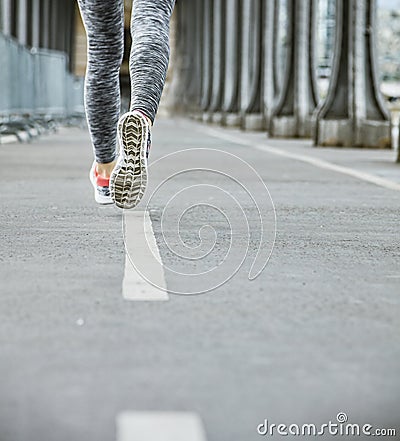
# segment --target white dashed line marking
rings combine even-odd
[[[117,441],[206,441],[205,433],[202,421],[197,414],[188,412],[123,412],[117,416]]]
[[[133,210],[131,211],[124,211],[123,217],[124,227],[124,237],[126,250],[125,263],[125,267],[122,292],[124,299],[131,301],[164,301],[169,299],[167,292],[166,284],[163,267],[159,251],[154,234],[150,217],[147,212]],[[146,274],[151,275],[151,283],[143,278],[135,265],[135,261],[140,259],[140,268],[146,268]]]

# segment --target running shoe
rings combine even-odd
[[[96,162],[94,162],[90,170],[89,178],[94,188],[94,195],[96,202],[103,205],[110,204],[114,203],[111,197],[110,191],[109,184],[110,179],[103,178],[98,174],[96,166]]]
[[[116,165],[111,175],[110,182],[110,187],[111,197],[118,208],[129,209],[133,208],[138,204],[142,198],[147,185],[147,160],[151,143],[150,122],[140,111],[133,111],[124,114],[120,119],[118,125],[118,134],[120,150]]]

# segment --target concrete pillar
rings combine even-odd
[[[263,61],[264,59],[263,68],[263,110],[266,127],[269,127],[274,106],[275,89],[274,78],[274,41],[276,38],[274,33],[276,29],[274,24],[275,18],[276,6],[277,0],[264,0],[263,9],[264,7],[264,16],[263,29],[264,33],[263,38]]]
[[[50,5],[50,31],[49,48],[53,49],[57,49],[58,38],[59,32],[59,4],[58,0],[51,0]]]
[[[201,51],[201,42],[199,34],[199,21],[202,23],[194,12],[197,12],[201,2],[198,0],[193,0],[192,4],[181,1],[177,2],[171,22],[171,55],[169,75],[172,71],[172,77],[171,81],[167,83],[163,98],[163,105],[166,112],[171,110],[183,112],[191,111],[198,112],[199,108],[201,76],[199,65],[199,58]],[[201,4],[201,12],[203,12],[203,8]]]
[[[41,24],[40,19],[40,7],[41,5],[40,0],[32,0],[32,46],[35,47],[39,47],[40,45],[40,28]]]
[[[279,33],[280,21],[279,23],[280,5],[280,0],[274,0],[274,8],[273,31],[273,38],[272,42],[273,48],[273,80],[274,92],[275,98],[278,98],[281,88],[281,73],[280,68],[281,60],[280,62],[281,53],[280,48]],[[271,126],[269,121],[269,123],[267,127]],[[267,2],[269,0],[264,0]]]
[[[398,132],[397,141],[397,147],[396,162],[399,163],[400,163],[400,135]]]
[[[58,1],[56,1],[58,7],[56,14],[56,23],[57,29],[55,33],[55,49],[61,51],[66,52],[66,41],[65,37],[70,31],[70,12],[71,2],[67,2],[62,9]]]
[[[12,0],[1,0],[0,4],[1,12],[1,29],[3,34],[7,36],[11,36],[12,34]]]
[[[73,35],[75,11],[75,3],[70,1],[64,3],[59,0],[56,1],[58,7],[56,13],[56,22],[57,28],[55,34],[55,47],[56,49],[65,53],[69,56],[71,55],[71,35]]]
[[[27,0],[18,0],[17,15],[17,23],[16,36],[20,44],[24,45],[28,45],[28,5]]]
[[[230,126],[239,126],[241,122],[241,117],[239,111],[239,97],[240,71],[239,67],[241,64],[240,52],[241,36],[241,13],[239,0],[226,0],[225,21],[225,56],[224,63],[225,67],[224,72],[224,87],[222,100],[223,120],[223,124]]]
[[[240,97],[240,108],[242,116],[242,127],[246,130],[262,130],[264,126],[262,90],[262,61],[262,23],[263,21],[261,0],[242,0],[242,17],[241,74]]]
[[[45,48],[49,48],[50,40],[50,0],[41,0],[41,15],[40,20],[41,24],[40,29],[41,30],[40,35],[40,47]]]
[[[286,72],[279,100],[273,116],[269,135],[279,137],[311,137],[312,131],[312,115],[317,104],[317,97],[314,73],[313,56],[311,43],[314,37],[315,0],[287,0],[288,14],[288,47]]]
[[[202,89],[201,108],[204,112],[208,110],[211,102],[212,84],[213,62],[212,52],[213,48],[213,31],[212,27],[213,17],[213,0],[203,0],[203,9],[202,13],[203,21],[203,29],[201,42],[202,48]],[[205,117],[208,121],[208,114],[204,114]]]
[[[225,0],[213,0],[213,16],[212,31],[213,35],[212,66],[212,75],[211,98],[209,109],[209,119],[213,122],[218,123],[222,123],[222,103],[224,87],[224,78],[225,42]]]
[[[375,36],[376,26],[375,22],[376,0],[337,0],[337,15],[335,49],[330,86],[326,100],[317,113],[317,127],[315,139],[316,145],[341,146],[379,147],[390,147],[390,118],[379,91],[378,79],[376,70]]]
[[[195,57],[194,70],[193,74],[197,77],[196,87],[196,97],[195,106],[197,110],[200,108],[202,95],[202,79],[201,74],[203,67],[202,46],[201,42],[203,39],[203,30],[204,28],[203,23],[202,4],[202,0],[196,0],[195,7],[196,31],[196,41],[193,43],[195,47]]]
[[[76,23],[75,19],[76,7],[74,2],[70,2],[68,5],[68,16],[67,27],[66,31],[64,35],[64,51],[68,54],[69,60],[69,64],[68,69],[72,72],[74,67],[73,63],[74,57],[74,50],[75,28],[75,23]]]
[[[201,0],[191,0],[191,3],[185,1],[185,7],[183,16],[181,18],[186,24],[185,62],[186,66],[186,79],[185,88],[187,93],[188,103],[191,110],[198,111],[199,107],[201,84],[201,78],[200,74],[201,70],[201,47],[200,43],[202,36],[202,24],[201,13],[202,9]]]

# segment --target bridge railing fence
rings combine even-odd
[[[76,77],[67,70],[68,58],[66,54],[57,51],[25,47],[15,40],[0,33],[0,134],[13,134],[22,139],[25,137],[29,138],[40,132],[49,128],[53,128],[58,121],[66,121],[84,116],[83,92],[83,79]]]

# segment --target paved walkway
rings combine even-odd
[[[164,278],[170,293],[165,301],[143,301],[153,288],[134,277],[132,264],[127,266],[121,212],[114,208],[96,206],[87,177],[91,156],[87,132],[68,128],[29,144],[1,145],[0,278],[0,441],[7,441],[144,441],[165,441],[169,432],[175,441],[249,441],[261,439],[255,428],[266,419],[271,423],[327,423],[344,411],[351,422],[389,428],[398,426],[400,401],[400,275],[399,216],[400,194],[400,166],[393,163],[393,151],[314,149],[308,141],[269,140],[262,134],[250,134],[214,128],[183,120],[159,120],[155,128],[152,161],[182,149],[187,151],[164,159],[153,165],[146,231],[164,262]],[[277,233],[273,254],[261,276],[250,282],[247,276],[259,242],[258,215],[244,189],[249,189],[265,217],[264,258],[273,244],[273,207],[253,172],[229,154],[235,155],[254,167],[268,187],[276,209]],[[150,255],[135,253],[140,241],[144,203],[133,216],[125,218],[125,241],[129,255],[151,279],[160,269]],[[249,256],[231,279],[206,295],[176,295],[196,292],[195,279],[204,290],[226,279],[248,244],[243,212],[250,224]],[[186,245],[179,242],[175,216],[187,209],[179,230]],[[233,245],[227,271],[222,264],[231,240]],[[229,153],[197,152],[189,148],[218,149]],[[200,278],[192,274],[217,268]],[[170,211],[162,213],[170,197]],[[206,245],[216,242],[211,253]]]

